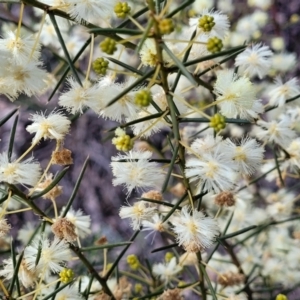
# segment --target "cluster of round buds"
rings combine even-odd
[[[151,92],[149,90],[145,89],[140,91],[135,94],[135,103],[140,106],[145,107],[149,106],[150,102],[151,102],[152,98]]]
[[[140,263],[136,255],[132,254],[133,255],[128,255],[127,258],[127,262],[131,269],[135,270],[139,269],[140,265]]]
[[[108,54],[111,55],[117,50],[116,43],[116,41],[110,38],[106,38],[99,44],[101,45],[99,45],[101,49],[103,52]]]
[[[114,9],[114,13],[115,12],[118,18],[125,18],[130,11],[131,11],[131,7],[129,6],[127,2],[119,2],[115,5]]]
[[[115,132],[116,136],[116,137],[112,139],[112,143],[115,145],[117,150],[127,152],[125,151],[129,151],[133,148],[134,142],[129,135],[127,135],[125,131],[120,128],[117,128]]]
[[[73,273],[72,269],[68,269],[64,268],[59,274],[61,282],[65,284],[68,283],[73,280],[74,276],[74,271]]]
[[[206,15],[205,15],[201,17],[198,22],[198,27],[202,29],[205,32],[210,32],[214,26],[215,25],[214,18],[214,17]]]
[[[220,114],[215,114],[211,119],[209,125],[211,127],[217,132],[218,132],[226,127],[225,117]]]
[[[169,34],[174,31],[175,27],[172,19],[168,18],[161,20],[158,25],[160,34],[164,35],[165,34]]]
[[[95,72],[96,73],[100,75],[104,75],[106,74],[109,63],[108,61],[103,58],[97,58],[93,63],[92,65],[93,69]]]
[[[223,45],[222,40],[217,37],[211,37],[213,38],[209,38],[207,42],[207,50],[212,53],[216,53],[221,51],[223,47]]]

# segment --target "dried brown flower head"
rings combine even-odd
[[[163,199],[162,195],[159,191],[153,190],[151,190],[145,193],[143,193],[141,197],[144,198],[151,199],[159,201],[162,201]]]
[[[71,155],[72,153],[71,151],[65,148],[61,149],[63,150],[54,151],[52,154],[52,164],[63,165],[68,165],[73,164],[73,160]]]
[[[185,194],[186,190],[186,189],[182,183],[180,183],[182,182],[178,183],[173,187],[170,190],[170,192],[175,196],[179,198],[180,198]]]
[[[184,298],[181,295],[181,290],[177,288],[173,289],[171,289],[165,290],[163,294],[159,297],[158,296],[157,300],[181,300]]]
[[[179,260],[179,264],[182,266],[192,266],[197,265],[198,261],[198,259],[195,253],[193,252],[186,252],[180,256]]]
[[[105,236],[100,237],[98,240],[95,241],[95,245],[103,245],[107,243],[107,237]]]
[[[245,279],[245,277],[244,275],[240,273],[237,273],[230,271],[229,272],[219,275],[217,280],[219,284],[223,285],[224,286],[233,286],[238,285],[243,283]]]
[[[104,293],[100,293],[99,295],[98,293],[94,299],[95,300],[109,300],[112,298],[110,296]]]
[[[293,238],[299,240],[300,240],[300,231],[294,231],[292,234]]]
[[[72,242],[76,240],[77,239],[77,235],[75,232],[75,225],[70,221],[66,218],[57,218],[51,227],[52,231],[59,239],[63,239],[67,241],[68,242]]]
[[[183,248],[188,252],[196,253],[200,251],[200,252],[204,250],[204,248],[198,245],[196,242],[193,241],[189,243],[183,243]]]
[[[62,194],[62,186],[55,185],[48,193],[47,193],[42,196],[43,199],[47,199],[54,200],[59,196]],[[42,191],[46,188],[52,183],[53,179],[53,174],[49,173],[51,174],[46,175],[44,181],[39,184],[38,185],[35,190],[36,191]]]
[[[223,191],[225,192],[222,192],[217,195],[216,194],[215,201],[216,205],[221,206],[225,206],[230,207],[234,205],[235,205],[235,199],[233,193],[228,191]]]
[[[11,225],[7,223],[7,219],[1,219],[0,222],[0,237],[4,237],[9,231],[11,229]]]
[[[131,294],[131,292],[132,284],[128,281],[127,277],[123,276],[122,276],[119,281],[119,283],[116,287],[113,292],[114,295],[117,300],[127,299]]]

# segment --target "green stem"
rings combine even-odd
[[[167,82],[168,72],[169,72],[164,65],[163,59],[163,55],[162,53],[164,44],[162,41],[162,37],[160,33],[157,20],[155,16],[156,13],[155,8],[155,4],[153,0],[149,0],[148,4],[152,19],[153,19],[154,33],[154,37],[157,56],[158,63],[160,64],[160,72],[162,84],[162,87],[165,93],[168,105],[170,112],[172,123],[172,130],[174,135],[175,141],[174,149],[178,147],[178,156],[179,158],[178,163],[182,173],[184,185],[187,190],[189,195],[191,195],[191,189],[188,181],[184,174],[185,164],[185,151],[184,147],[180,143],[181,138],[180,136],[179,123],[177,117],[178,117],[176,112],[178,112],[174,102],[173,97],[170,92],[168,81]]]
[[[87,268],[89,271],[89,272],[101,285],[104,293],[111,297],[112,300],[115,300],[115,298],[108,286],[107,283],[107,278],[105,278],[99,275],[99,273],[95,270],[93,266],[85,256],[84,256],[79,248],[71,244],[69,244],[69,246],[72,250],[78,257]]]
[[[231,258],[233,263],[238,269],[240,274],[244,275],[245,276],[244,283],[248,282],[247,281],[247,277],[244,272],[242,268],[239,260],[234,250],[233,251],[233,246],[228,242],[225,240],[223,240],[222,243],[224,245],[225,249]],[[252,291],[249,286],[245,286],[245,290],[244,290],[248,297],[248,300],[253,300]]]
[[[203,269],[204,267],[201,262],[202,260],[201,253],[199,252],[197,253],[198,263],[199,271],[200,275],[199,282],[202,298],[202,300],[206,300],[207,298],[207,294],[204,281],[204,274]]]

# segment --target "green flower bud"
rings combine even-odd
[[[207,46],[207,50],[212,53],[216,53],[220,51],[223,47],[223,45],[222,40],[217,37],[213,37],[209,39],[208,38]]]
[[[210,32],[214,26],[215,25],[214,18],[211,16],[205,15],[201,17],[198,22],[198,27],[202,29],[205,32]]]
[[[209,126],[213,128],[216,132],[218,132],[226,127],[225,118],[225,117],[220,114],[215,114],[211,119],[210,124],[209,122]]]
[[[130,11],[131,11],[131,7],[129,6],[127,2],[119,2],[115,5],[114,9],[114,13],[115,12],[118,18],[125,18]]]
[[[103,52],[108,54],[111,55],[117,50],[116,43],[113,39],[109,38],[105,38],[100,44],[101,45],[99,45],[101,49]]]
[[[164,35],[165,34],[169,34],[174,31],[175,27],[172,19],[167,19],[169,18],[165,19],[164,19],[160,21],[158,25],[160,33],[160,34]]]
[[[149,90],[145,89],[140,91],[135,94],[135,103],[140,106],[145,107],[149,106],[151,99],[152,101],[152,96]]]
[[[109,64],[109,62],[103,58],[97,58],[93,63],[92,65],[93,69],[95,72],[96,73],[100,75],[105,75]]]

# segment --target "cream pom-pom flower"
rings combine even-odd
[[[9,161],[6,153],[0,153],[0,182],[6,182],[10,184],[21,184],[33,186],[37,183],[41,175],[41,168],[39,163],[34,161],[32,157],[22,162],[14,161]]]
[[[176,235],[177,242],[184,247],[187,251],[192,252],[197,252],[209,247],[214,243],[215,239],[219,234],[220,230],[216,219],[214,219],[208,216],[205,216],[203,212],[196,210],[191,210],[188,206],[184,206],[181,211],[179,216],[173,224],[173,230]]]
[[[131,151],[125,155],[119,155],[115,157],[112,157],[111,165],[113,174],[115,177],[113,180],[113,185],[123,185],[126,187],[128,196],[132,192],[134,188],[142,189],[160,187],[164,179],[164,176],[157,163],[149,161],[151,156],[152,156],[152,152],[148,151]],[[126,160],[122,162],[120,160]]]
[[[67,243],[63,240],[55,238],[52,242],[42,236],[42,237],[34,240],[30,245],[25,248],[24,253],[24,258],[27,263],[28,270],[36,270],[40,277],[44,278],[48,278],[52,272],[57,273],[63,269],[63,265],[67,262],[71,260],[72,256]],[[38,253],[40,253],[40,259],[36,265],[37,257]]]
[[[235,65],[239,67],[239,73],[244,74],[250,77],[258,76],[261,79],[267,74],[271,66],[271,58],[273,54],[269,47],[261,44],[255,44],[249,47],[235,58]]]
[[[30,119],[33,123],[25,128],[31,134],[35,133],[32,143],[34,144],[40,141],[42,138],[47,139],[51,139],[62,140],[69,131],[71,123],[69,119],[60,112],[58,111],[53,111],[47,116],[42,113],[33,114]]]
[[[239,117],[244,118],[251,120],[254,118],[257,118],[258,114],[263,112],[263,107],[260,100],[256,99],[256,88],[246,76],[238,77],[238,75],[234,73],[234,70],[227,69],[217,72],[217,78],[216,82],[214,86],[214,92],[217,97],[216,100],[217,105],[220,107],[220,113],[228,118],[235,118]]]

